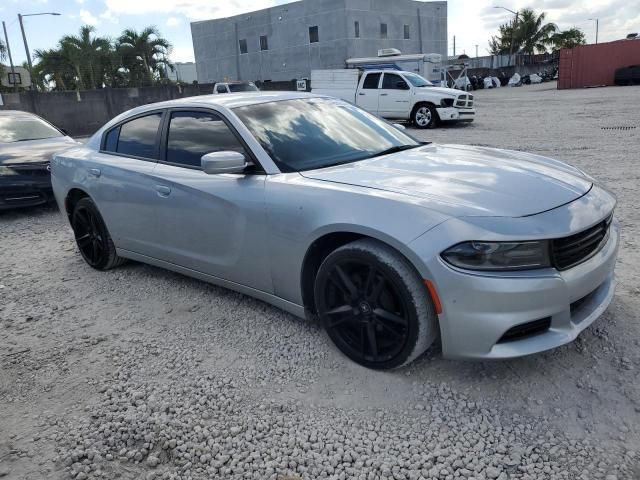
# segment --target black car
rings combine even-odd
[[[48,202],[52,197],[49,163],[51,155],[78,144],[62,131],[36,115],[27,112],[8,110],[0,110],[0,210],[18,207],[38,205]]]
[[[636,85],[640,85],[640,65],[635,65],[621,68],[616,70],[615,74],[614,83],[619,86]]]

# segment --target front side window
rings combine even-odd
[[[63,134],[55,128],[39,118],[34,116],[20,115],[15,117],[3,116],[0,116],[0,143],[9,143],[58,137],[64,136]]]
[[[385,23],[381,23],[380,26],[380,34],[382,39],[386,39],[388,35],[387,30],[387,24]]]
[[[432,83],[421,76],[417,74],[413,73],[404,73],[405,78],[415,87],[429,87],[434,86],[433,83]]]
[[[313,26],[309,27],[309,39],[310,43],[315,43],[319,42],[319,37],[318,26]]]
[[[407,90],[408,86],[404,80],[400,75],[395,74],[385,73],[383,78],[382,89],[403,90]]]
[[[157,159],[157,135],[162,115],[160,112],[137,118],[121,125],[117,145],[116,151],[121,154],[153,159]]]
[[[245,149],[234,134],[220,117],[212,113],[206,112],[173,112],[170,119],[166,155],[166,162],[185,166],[196,167],[201,167],[201,157],[207,153],[232,150],[242,153],[246,156]]]
[[[379,82],[381,75],[381,73],[368,73],[363,83],[363,89],[378,89]]]
[[[414,148],[420,145],[416,140],[382,120],[355,106],[339,100],[322,98],[309,98],[270,102],[234,108],[235,113],[283,172],[303,171],[359,161],[379,155],[389,150]]]
[[[240,41],[239,39],[239,44],[240,54],[244,54],[248,53],[247,42],[247,40],[245,39],[241,39]]]
[[[261,51],[269,50],[268,49],[268,40],[266,35],[262,36],[260,36],[260,47]]]

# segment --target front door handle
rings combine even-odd
[[[93,177],[100,177],[101,173],[101,170],[97,168],[92,168],[88,170],[89,175]]]
[[[156,185],[155,188],[159,196],[163,197],[167,197],[169,196],[171,192],[171,188],[167,186],[161,185]]]
[[[365,93],[361,92],[360,91],[359,95],[362,96],[367,95]]]
[[[388,96],[388,94],[386,93],[381,93],[380,96]]]

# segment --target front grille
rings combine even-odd
[[[608,237],[609,230],[613,215],[610,215],[607,219],[592,227],[579,233],[563,238],[551,241],[551,253],[554,266],[559,270],[565,270],[577,265],[585,261],[595,254],[605,242]]]
[[[533,321],[513,327],[506,332],[498,341],[497,343],[502,343],[524,339],[546,332],[551,325],[551,317],[546,317],[541,319]]]
[[[463,94],[457,97],[455,104],[456,107],[467,108],[469,108],[473,106],[473,95],[469,95]]]
[[[26,164],[8,165],[6,166],[21,176],[26,176],[45,177],[50,175],[48,168],[48,163],[35,163],[31,164]]]

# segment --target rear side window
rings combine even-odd
[[[121,125],[119,135],[117,142],[116,152],[121,154],[153,159],[157,159],[157,135],[162,115],[160,112],[137,118]],[[105,143],[109,143],[109,138],[107,138]]]
[[[211,152],[232,150],[243,154],[248,158],[246,151],[238,139],[221,118],[213,113],[203,112],[173,112],[170,119],[166,157],[166,162],[193,167],[201,167],[201,156]]]
[[[218,85],[216,88],[217,93],[227,93],[226,86],[224,85]]]
[[[366,75],[366,77],[363,84],[363,88],[366,89],[377,89],[378,87],[379,81],[381,74],[382,73],[371,73]]]

